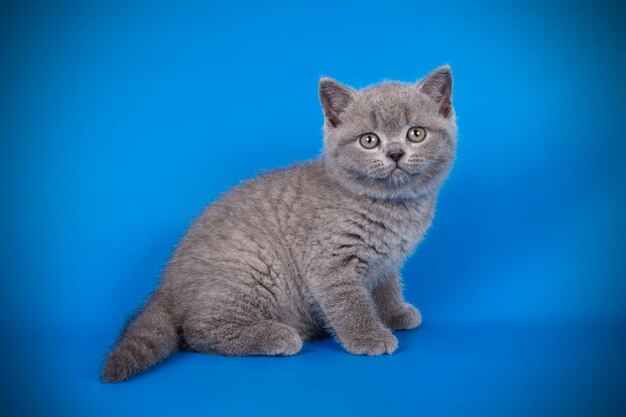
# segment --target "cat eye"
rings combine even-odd
[[[422,127],[412,127],[408,130],[407,135],[407,139],[411,141],[412,142],[418,143],[423,141],[426,137],[426,130]]]
[[[377,135],[373,133],[368,133],[364,134],[360,137],[359,142],[364,148],[368,149],[372,149],[376,147],[379,143],[380,141]]]

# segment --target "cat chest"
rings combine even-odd
[[[374,277],[383,276],[398,269],[415,248],[429,224],[429,220],[424,216],[386,219],[382,216],[375,216],[369,213],[365,214],[360,213],[344,222],[337,235],[335,253],[342,255],[346,258],[350,257],[357,261],[360,275],[366,280],[370,280]]]

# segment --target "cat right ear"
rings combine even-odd
[[[319,82],[319,91],[320,101],[326,118],[332,127],[337,127],[341,122],[341,115],[352,101],[354,100],[354,90],[330,78],[322,77]]]

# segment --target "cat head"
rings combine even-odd
[[[319,94],[325,117],[324,130],[324,163],[330,175],[355,193],[373,198],[392,199],[406,199],[417,198],[437,191],[448,174],[456,154],[456,121],[451,101],[452,89],[452,75],[449,65],[437,69],[415,84],[385,82],[360,90],[353,89],[329,78],[322,78],[319,83]]]

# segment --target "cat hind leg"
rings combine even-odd
[[[303,341],[296,329],[286,324],[271,319],[262,319],[255,322],[241,323],[225,322],[221,320],[199,321],[190,321],[183,328],[185,341],[190,348],[196,351],[204,353],[217,353],[228,356],[288,356],[296,354],[302,349]]]

